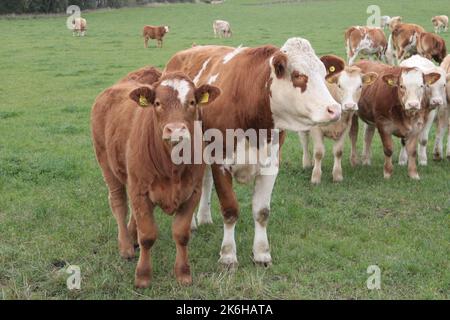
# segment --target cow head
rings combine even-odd
[[[275,127],[282,129],[297,131],[302,131],[307,130],[315,125],[325,124],[340,119],[341,107],[332,97],[326,86],[325,78],[327,75],[325,67],[316,55],[310,44],[306,39],[298,38],[291,38],[284,44],[282,48],[273,55],[270,60],[271,75],[270,80],[270,105],[274,121]],[[340,59],[330,58],[329,62],[335,70],[342,70],[344,67],[344,62]]]
[[[388,72],[382,76],[383,81],[388,85],[392,87],[396,87],[397,89],[398,98],[405,111],[410,112],[415,112],[421,109],[422,104],[424,103],[425,90],[427,85],[431,85],[440,79],[440,74],[435,72],[425,74],[417,68],[408,68],[402,67],[399,72]]]
[[[363,74],[360,68],[352,66],[350,67],[346,67],[342,72],[331,74],[326,78],[331,87],[333,94],[333,96],[341,105],[343,112],[358,111],[358,102],[360,98],[363,86],[366,85],[371,85],[378,77],[378,73],[371,72]]]
[[[162,139],[170,146],[172,147],[182,139],[190,139],[193,134],[194,126],[194,121],[200,120],[200,114],[199,105],[211,102],[217,98],[220,94],[220,89],[214,86],[208,85],[203,85],[197,88],[189,78],[183,74],[178,72],[164,75],[153,87],[149,86],[142,86],[132,91],[129,96],[133,100],[141,107],[147,107],[154,108],[156,123]]]
[[[169,30],[169,26],[164,26],[164,29],[166,33],[169,33],[170,29]]]

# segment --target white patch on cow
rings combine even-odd
[[[167,34],[169,31],[169,27],[168,26],[164,26],[164,28]]]
[[[202,67],[198,73],[193,80],[193,81],[196,86],[202,74],[205,70],[206,69],[209,62],[210,62],[211,58],[209,58],[203,63]]]
[[[212,223],[211,208],[211,198],[213,183],[213,178],[211,168],[212,167],[208,165],[206,168],[202,183],[202,193],[197,214],[197,219],[199,225]]]
[[[223,60],[223,64],[225,64],[227,63],[242,51],[245,49],[246,49],[246,47],[242,47],[242,43],[240,46],[236,48],[231,52],[230,52],[224,56]]]
[[[178,92],[178,99],[180,100],[181,104],[185,104],[187,95],[190,89],[191,89],[190,85],[186,80],[180,79],[168,79],[163,81],[162,81],[161,85],[170,87]]]
[[[313,125],[324,124],[339,118],[341,109],[339,104],[333,99],[325,83],[326,70],[324,65],[316,55],[308,40],[301,38],[292,38],[287,40],[280,50],[287,55],[288,59],[287,73],[279,80],[275,74],[273,63],[273,58],[269,59],[270,69],[271,67],[270,105],[274,122],[276,128],[284,130],[301,131],[309,130]],[[308,77],[307,87],[304,92],[292,85],[291,74],[295,70]],[[330,106],[335,112],[334,116],[330,115],[326,109]]]
[[[207,83],[211,85],[212,84],[216,81],[219,75],[219,73],[218,73],[214,75],[213,75],[209,78]]]
[[[221,248],[220,257],[219,261],[223,264],[228,265],[236,264],[237,262],[236,250],[235,235],[235,226],[236,222],[229,224],[224,223],[224,235]]]
[[[360,96],[357,91],[361,91],[362,81],[360,73],[349,73],[344,71],[340,74],[338,82],[341,88],[339,98],[335,96],[336,100],[341,104],[343,111],[356,111],[357,109],[358,101]]]

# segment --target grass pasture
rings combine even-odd
[[[351,168],[348,159],[349,149],[346,145],[343,164],[344,180],[340,185],[331,182],[332,159],[330,142],[324,162],[321,186],[311,186],[309,182],[311,171],[301,169],[301,153],[296,135],[290,132],[283,153],[283,162],[273,195],[269,232],[273,266],[267,269],[257,268],[251,261],[253,234],[250,187],[236,187],[242,213],[235,232],[240,266],[235,273],[222,270],[217,263],[222,236],[222,226],[217,197],[213,196],[213,225],[202,227],[193,234],[190,244],[190,260],[195,284],[188,287],[178,286],[172,273],[175,251],[170,230],[171,218],[158,211],[156,215],[160,232],[153,250],[153,283],[147,290],[134,290],[133,283],[136,262],[124,261],[118,256],[115,223],[107,202],[107,190],[94,157],[89,128],[90,108],[97,94],[130,71],[149,64],[162,68],[174,53],[195,43],[255,46],[269,43],[280,46],[291,36],[301,36],[310,40],[318,55],[332,53],[344,56],[343,31],[348,26],[366,23],[369,1],[349,0],[326,0],[290,2],[271,0],[230,0],[224,5],[177,4],[152,7],[94,11],[85,14],[89,29],[86,38],[73,37],[65,27],[66,16],[31,18],[0,19],[2,43],[0,47],[0,299],[145,299],[173,298],[214,299],[218,298],[289,299],[450,299],[450,161],[430,162],[427,167],[419,167],[420,181],[410,181],[406,168],[395,166],[392,180],[383,181],[383,156],[379,136],[374,137],[373,166]],[[431,16],[450,13],[449,0],[411,1],[376,0],[384,15],[402,15],[405,21],[417,23],[432,31]],[[169,24],[172,30],[165,38],[163,49],[157,49],[152,41],[149,49],[144,49],[141,29],[144,24]],[[67,291],[65,268],[68,264],[81,266],[81,291]],[[229,39],[213,39],[212,21],[219,18],[231,21],[234,36]],[[378,265],[381,270],[381,290],[368,290],[366,285],[368,265]],[[442,35],[450,45],[450,32]],[[362,149],[361,131],[358,148]],[[399,141],[394,156],[398,157]],[[434,128],[430,138],[434,142]]]

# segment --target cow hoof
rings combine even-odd
[[[233,270],[237,269],[238,265],[237,257],[229,255],[225,255],[220,257],[219,262],[225,269],[229,270]]]
[[[213,222],[211,216],[211,212],[202,212],[202,213],[197,215],[198,226],[203,225],[213,224]]]
[[[435,153],[434,155],[433,153],[433,160],[437,161],[441,161],[442,159],[441,155],[439,153]]]
[[[343,176],[341,175],[339,176],[333,177],[333,181],[337,183],[338,183],[343,181]]]
[[[423,166],[427,166],[427,160],[419,160],[418,164],[419,162],[419,165]]]
[[[124,259],[129,260],[129,261],[134,259],[135,257],[135,249],[132,245],[131,247],[124,249],[119,249],[120,256]]]
[[[384,175],[384,179],[388,180],[389,179],[391,178],[392,174],[388,173],[385,172]]]
[[[181,276],[177,276],[177,279],[176,277],[178,284],[179,284],[183,286],[188,286],[192,284],[192,276],[190,275],[183,275]]]
[[[407,163],[407,161],[399,161],[398,164],[400,166],[405,166]]]
[[[414,180],[420,180],[420,177],[417,173],[415,174],[410,175],[410,178]]]
[[[306,170],[306,169],[310,169],[312,167],[312,163],[310,162],[305,162],[302,164],[302,168]]]
[[[135,281],[135,287],[138,288],[144,289],[149,287],[151,282],[151,279],[146,277],[142,277],[140,278],[136,278]]]
[[[265,268],[269,267],[272,265],[272,261],[270,253],[262,253],[260,254],[254,255],[253,260],[254,264]]]

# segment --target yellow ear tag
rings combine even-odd
[[[394,86],[394,80],[390,79],[389,78],[388,83],[390,86]]]
[[[208,102],[209,100],[209,94],[210,93],[206,92],[202,95],[200,102],[200,104],[203,104]]]
[[[143,107],[148,106],[148,102],[145,96],[141,95],[140,96],[139,101],[139,105]]]
[[[333,66],[332,65],[329,69],[330,72],[335,72],[336,68]]]

